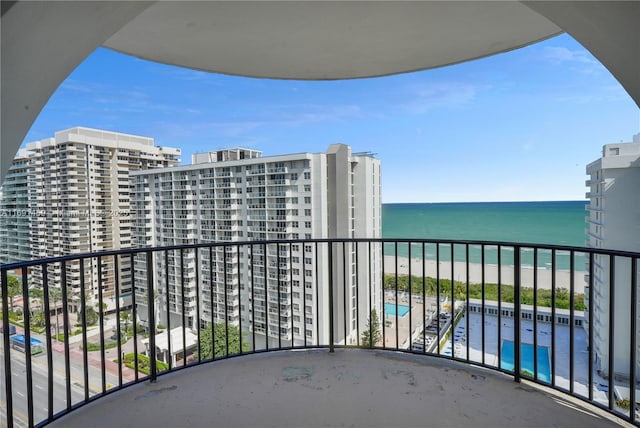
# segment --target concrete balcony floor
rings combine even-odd
[[[597,427],[618,426],[622,421],[572,398],[551,394],[536,386],[513,382],[512,378],[499,373],[442,359],[384,351],[340,350],[330,354],[327,350],[304,350],[250,355],[206,364],[160,377],[156,383],[147,382],[130,387],[89,404],[54,422],[52,426],[66,427],[251,427],[315,427],[336,426],[359,427],[561,427]]]

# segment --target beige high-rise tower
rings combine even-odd
[[[20,151],[2,188],[2,207],[0,245],[0,261],[9,262],[27,258],[42,258],[131,247],[132,220],[130,214],[130,190],[129,173],[133,171],[172,166],[180,161],[180,149],[155,146],[152,138],[86,128],[77,127],[54,133],[54,137],[26,144],[26,149]],[[97,257],[84,261],[85,296],[90,304],[95,304],[100,281],[105,299],[113,296],[115,279],[112,260],[100,260],[100,269]],[[79,261],[65,264],[64,279],[71,294],[69,298],[73,309],[78,306],[81,272]],[[120,291],[124,294],[131,290],[131,263],[123,258],[119,271]],[[50,286],[60,287],[63,280],[62,267],[58,264],[49,266],[47,279]],[[29,274],[29,280],[34,285],[43,284],[42,272],[36,269]]]

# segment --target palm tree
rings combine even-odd
[[[62,293],[60,289],[53,287],[48,287],[48,295],[49,301],[53,304],[50,308],[50,311],[52,307],[56,317],[56,324],[55,322],[56,330],[56,338],[58,337],[59,331],[59,326],[58,313],[57,302],[61,299]],[[46,315],[51,317],[50,313]]]
[[[14,309],[13,302],[13,298],[21,294],[22,286],[20,282],[16,277],[12,276],[7,276],[8,287],[7,292],[11,311],[15,310]]]
[[[37,306],[38,310],[42,311],[43,305],[43,300],[44,294],[42,289],[37,287],[38,286],[30,285],[29,290],[29,296],[30,300],[33,299],[37,301],[39,305],[35,305],[31,306],[30,304],[30,311],[32,315],[36,310],[33,306]]]

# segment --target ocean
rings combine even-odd
[[[382,238],[401,238],[501,241],[524,243],[551,244],[584,247],[586,240],[586,201],[550,201],[546,202],[498,202],[476,203],[414,203],[382,204]],[[559,254],[556,261],[558,269],[569,269],[569,255]],[[540,252],[539,257],[539,266],[550,266],[550,253]],[[489,249],[486,254],[485,263],[497,263],[496,251]],[[441,247],[441,260],[450,260],[450,247]],[[480,262],[479,250],[471,250],[470,261],[474,263]],[[511,251],[503,252],[503,263],[511,263],[513,255]],[[464,261],[465,256],[461,248],[456,248],[455,260]],[[406,257],[408,253],[407,245],[399,245],[398,255]],[[531,254],[526,253],[522,260],[525,265],[533,265]],[[576,256],[576,269],[580,270],[584,268],[584,259]],[[394,255],[395,248],[388,244],[385,248],[385,255]],[[427,249],[427,258],[435,258],[435,246]],[[412,248],[412,256],[420,257],[419,248]]]

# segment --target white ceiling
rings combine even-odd
[[[386,1],[316,2],[197,2],[158,2],[130,21],[104,44],[110,48],[154,61],[208,71],[247,76],[292,79],[339,79],[376,76],[432,68],[493,54],[516,48],[561,32],[560,28],[529,8],[517,2],[452,1],[448,2]]]

